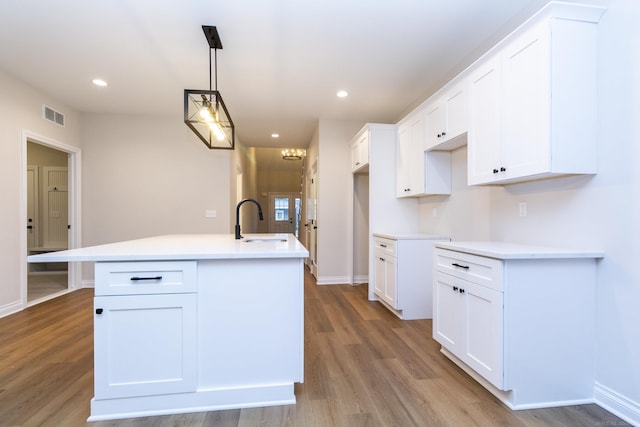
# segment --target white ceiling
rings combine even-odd
[[[182,121],[183,89],[207,89],[209,85],[208,46],[200,26],[216,25],[224,48],[218,52],[218,86],[236,126],[236,135],[246,146],[307,146],[319,118],[393,123],[546,2],[545,0],[131,0],[3,0],[0,15],[0,69],[50,95],[67,105],[82,112],[169,115]],[[108,88],[97,88],[90,83],[97,76],[109,81]],[[343,100],[335,96],[338,89],[345,89],[351,94]],[[269,137],[274,131],[282,135],[278,141]]]

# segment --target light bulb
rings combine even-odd
[[[225,135],[223,130],[221,126],[218,122],[212,121],[208,121],[208,125],[211,130],[214,134],[216,138],[218,141],[222,141],[225,139]]]

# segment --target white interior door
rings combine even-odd
[[[269,193],[269,233],[290,233],[298,236],[299,233],[301,193]]]
[[[308,259],[308,264],[312,275],[317,278],[318,271],[317,260],[317,220],[318,204],[317,181],[317,165],[314,164],[307,182],[308,187],[307,196],[307,229],[308,237],[307,241],[309,244],[308,250],[310,255]]]
[[[37,247],[39,245],[38,232],[38,166],[28,166],[27,169],[27,248],[30,249]]]
[[[45,193],[43,199],[43,244],[44,248],[63,249],[68,248],[68,167],[43,167],[43,186]]]

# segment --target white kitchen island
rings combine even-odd
[[[233,235],[170,235],[30,256],[28,262],[95,261],[94,336],[94,390],[89,421],[190,412],[290,404],[295,404],[294,383],[303,381],[303,302],[303,260],[309,252],[290,234],[255,234],[236,241]]]

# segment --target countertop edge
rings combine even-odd
[[[503,242],[479,242],[470,241],[468,242],[434,242],[434,246],[438,248],[451,250],[469,254],[504,260],[533,259],[562,259],[593,258],[597,259],[604,258],[605,254],[603,251],[591,250],[581,250],[538,246],[515,243]]]

